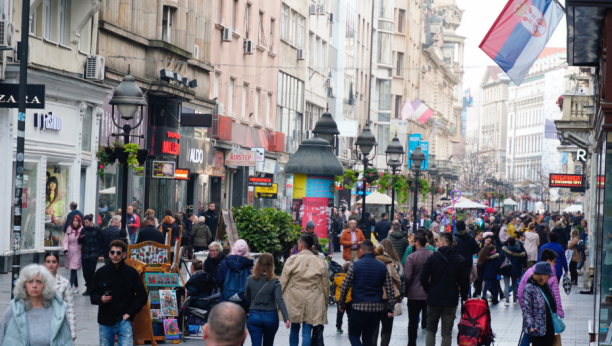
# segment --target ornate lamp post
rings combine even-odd
[[[361,134],[357,138],[355,145],[355,151],[359,150],[363,154],[362,163],[363,161],[364,171],[368,168],[369,160],[368,156],[371,152],[373,148],[374,150],[373,158],[376,156],[376,149],[377,145],[376,140],[369,127],[369,124],[366,124]],[[364,174],[362,185],[362,226],[365,225],[366,197],[366,179]]]
[[[485,178],[485,183],[486,183],[490,186],[490,190],[495,190],[491,187],[495,184],[496,180],[494,178],[490,177],[486,179]],[[489,199],[490,207],[494,206],[493,205],[492,194],[491,197]]]
[[[403,159],[405,152],[396,134],[392,141],[387,147],[386,153],[387,165],[391,167],[392,173],[391,185],[392,189],[392,200],[390,218],[392,221],[394,217],[395,191],[393,185],[393,181],[395,178],[397,168],[401,167],[403,163]]]
[[[435,155],[429,155],[430,157],[431,166],[429,168],[429,174],[433,180],[433,188],[435,189],[436,185],[436,183],[438,183],[439,172],[438,168],[435,163]],[[435,194],[435,190],[433,190],[432,191],[432,203],[431,214],[429,215],[433,215],[434,209]]]
[[[414,220],[413,233],[418,228],[417,215],[418,193],[418,189],[419,177],[421,170],[421,164],[425,159],[425,155],[420,146],[421,145],[417,145],[417,146],[410,156],[410,160],[412,161],[412,165],[410,169],[415,172],[414,197],[414,203],[413,208]]]
[[[321,138],[329,142],[333,149],[336,147],[337,137],[340,133],[338,129],[337,124],[327,109],[326,111],[317,122],[314,129],[312,131],[314,135],[317,135]]]
[[[142,91],[136,83],[134,77],[130,75],[130,69],[128,66],[128,73],[124,77],[122,81],[115,90],[109,103],[112,107],[112,118],[114,125],[123,130],[123,133],[115,134],[111,134],[114,136],[123,136],[124,141],[124,145],[130,143],[130,137],[137,137],[141,138],[145,136],[130,135],[131,130],[141,125],[144,116],[142,107],[146,104]],[[121,230],[126,232],[126,235],[129,235],[126,225],[127,211],[128,169],[127,165],[124,165],[122,175],[122,202],[121,225]],[[121,118],[125,120],[132,120],[140,106],[140,119],[136,125],[125,124],[121,127],[115,120],[115,105]],[[123,158],[119,158],[120,162],[127,162],[127,153]],[[146,157],[140,159],[146,160]]]

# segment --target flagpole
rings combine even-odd
[[[564,12],[565,11],[565,7],[561,4],[559,0],[554,0],[561,8],[561,10],[562,8]]]

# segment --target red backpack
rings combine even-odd
[[[462,317],[458,327],[457,341],[459,346],[490,346],[493,342],[494,336],[491,327],[491,317],[488,302],[482,299],[469,299],[462,306]]]

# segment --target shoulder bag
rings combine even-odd
[[[565,325],[557,313],[553,313],[548,300],[542,289],[538,287],[539,288],[540,292],[544,298],[551,314],[553,324],[555,332],[555,333],[559,334],[563,332],[565,329]]]

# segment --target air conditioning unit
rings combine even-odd
[[[309,14],[312,15],[316,15],[317,13],[317,5],[315,4],[310,4],[309,9]]]
[[[329,13],[329,22],[333,22],[332,23],[334,22],[334,15],[333,13]]]
[[[247,54],[253,54],[254,52],[254,42],[251,40],[246,39],[244,43],[244,53]]]
[[[97,55],[89,55],[86,62],[85,79],[97,80],[100,81],[104,80],[105,57]]]
[[[232,40],[232,29],[228,27],[224,27],[222,31],[222,41],[225,42],[231,42]]]
[[[305,60],[306,56],[305,54],[305,50],[303,49],[298,49],[297,52],[297,59],[300,60]]]
[[[328,88],[332,88],[332,83],[331,78],[326,78],[325,83],[325,87]]]
[[[214,109],[214,114],[220,115],[224,115],[224,104],[221,102],[217,102]]]
[[[11,22],[6,20],[0,20],[0,47],[12,47],[13,45],[13,41],[15,32],[15,28],[14,23]]]
[[[318,12],[319,15],[325,15],[326,13],[326,9],[324,4],[320,4],[322,5],[319,5]]]

